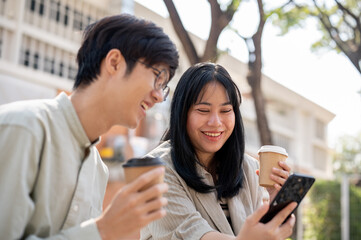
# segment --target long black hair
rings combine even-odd
[[[242,165],[245,147],[243,123],[240,111],[241,95],[238,88],[231,78],[229,74],[221,65],[210,63],[200,63],[191,67],[183,74],[178,83],[173,96],[171,106],[171,112],[169,128],[164,135],[162,140],[170,140],[172,147],[171,153],[174,166],[176,171],[186,182],[190,187],[201,193],[207,193],[216,190],[218,198],[234,197],[239,191],[242,186],[243,177]],[[206,84],[214,81],[218,82],[224,86],[234,110],[235,118],[235,124],[234,129],[229,138],[218,152],[216,152],[213,161],[216,165],[217,180],[214,187],[204,183],[202,178],[197,172],[196,165],[200,164],[196,157],[195,150],[191,142],[187,132],[187,124],[188,112],[192,105],[196,103]]]

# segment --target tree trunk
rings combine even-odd
[[[271,132],[269,128],[268,121],[266,114],[265,107],[265,101],[263,96],[261,87],[262,73],[262,55],[261,42],[263,30],[265,22],[263,6],[262,0],[258,0],[258,5],[260,18],[260,22],[256,33],[252,37],[251,39],[246,40],[247,45],[249,53],[249,71],[247,77],[248,82],[251,87],[251,92],[254,102],[255,109],[257,118],[257,124],[260,140],[261,145],[269,145],[273,144]]]
[[[271,145],[273,144],[270,130],[268,125],[268,121],[265,110],[265,101],[260,86],[252,86],[251,84],[251,92],[254,102],[255,109],[257,118],[257,124],[260,140],[260,144],[263,145]],[[247,77],[248,82],[257,82],[260,80],[257,80],[255,76],[252,75],[252,70],[249,75]]]
[[[226,12],[228,11],[223,12],[220,7],[219,3],[215,0],[208,0],[209,3],[211,8],[211,26],[209,36],[205,47],[203,56],[200,61],[207,61],[216,62],[218,58],[218,50],[217,45],[219,37],[223,30],[229,23],[233,17],[235,11],[231,12]]]

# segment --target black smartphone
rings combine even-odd
[[[271,203],[268,212],[261,218],[260,222],[265,223],[269,222],[275,215],[291,202],[295,202],[299,205],[302,200],[311,187],[315,181],[315,177],[297,173],[293,173],[295,174],[290,175],[283,186],[274,199]],[[290,215],[285,219],[283,223],[287,221],[287,220],[291,215],[297,208],[297,206]]]

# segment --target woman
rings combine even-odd
[[[245,145],[243,124],[239,108],[241,100],[240,92],[226,70],[220,65],[209,63],[201,63],[189,68],[182,76],[177,86],[172,100],[170,126],[163,139],[165,141],[148,155],[162,158],[167,164],[166,168],[165,181],[169,186],[169,191],[163,195],[168,199],[167,216],[148,225],[141,233],[141,239],[218,239],[278,239],[288,237],[292,232],[292,228],[295,222],[294,215],[285,224],[280,225],[295,206],[295,202],[289,205],[269,223],[265,224],[259,223],[259,219],[265,214],[268,208],[268,204],[261,204],[265,192],[263,188],[259,186],[257,173],[258,165],[257,161],[244,153]],[[277,183],[273,189],[268,189],[273,197],[287,178],[290,170],[287,164],[279,163],[283,170],[274,170],[272,177]]]

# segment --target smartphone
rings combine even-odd
[[[295,174],[290,175],[283,186],[274,199],[271,203],[268,212],[261,218],[260,222],[265,223],[269,222],[275,215],[291,202],[295,202],[299,205],[302,200],[311,187],[315,181],[315,177],[297,173],[293,173]],[[297,208],[297,206],[290,215],[285,219],[283,223],[287,221],[287,220],[291,215]]]

